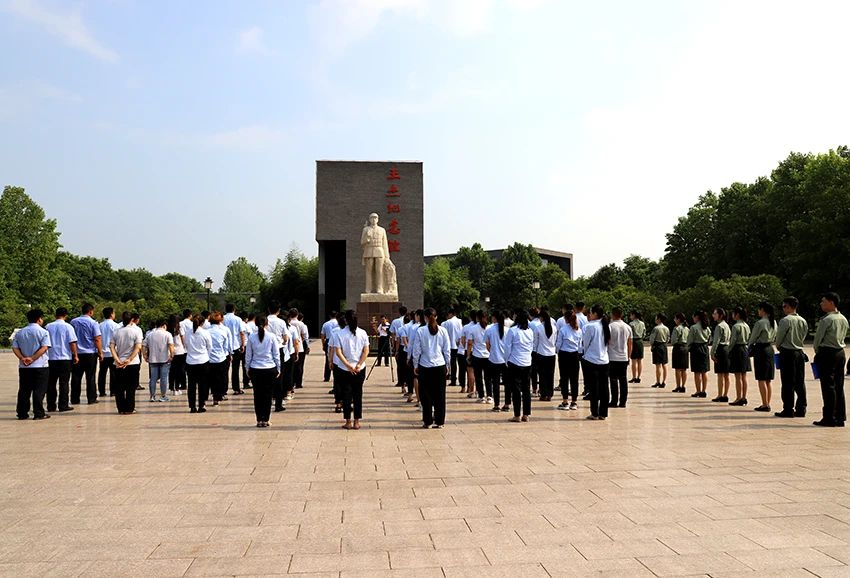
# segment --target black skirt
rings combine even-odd
[[[691,344],[689,349],[691,370],[694,373],[707,373],[710,369],[708,344],[704,343],[698,344]]]
[[[668,364],[668,350],[666,344],[662,342],[656,342],[651,345],[651,351],[652,363],[653,365],[662,364]]]
[[[726,345],[719,345],[716,350],[715,354],[714,371],[715,374],[726,374],[730,373],[730,364],[729,347]]]
[[[750,372],[752,368],[750,363],[747,346],[742,344],[737,344],[731,348],[729,355],[729,361],[730,373],[737,374]]]
[[[672,365],[673,369],[683,370],[687,370],[689,366],[688,353],[687,345],[681,344],[674,344],[672,351]]]
[[[644,344],[642,340],[636,338],[632,338],[632,348],[631,352],[630,359],[644,359]]]
[[[774,352],[771,344],[765,343],[756,343],[753,347],[753,362],[755,379],[759,381],[772,381],[775,377]]]

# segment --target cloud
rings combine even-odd
[[[262,28],[258,26],[253,26],[239,32],[237,46],[238,52],[247,53],[265,55],[272,53],[264,44],[264,32]]]
[[[252,125],[215,133],[201,138],[201,141],[208,146],[219,148],[254,149],[270,146],[281,142],[283,135],[282,131],[263,125]]]
[[[101,44],[89,31],[78,11],[63,12],[45,7],[37,0],[12,0],[6,4],[6,9],[19,17],[37,24],[49,33],[59,38],[68,45],[87,53],[103,61],[113,62],[118,61],[119,57],[116,52]]]

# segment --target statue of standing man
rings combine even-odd
[[[386,230],[378,225],[379,216],[375,213],[370,214],[361,234],[362,262],[366,272],[366,285],[365,292],[375,294],[387,294],[395,286],[396,280],[388,278],[388,272],[394,269],[391,265]]]

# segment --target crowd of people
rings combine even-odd
[[[776,368],[780,370],[782,409],[773,415],[782,418],[805,418],[807,408],[804,343],[809,331],[807,322],[797,314],[798,300],[790,296],[781,303],[784,315],[777,323],[772,303],[759,303],[757,321],[750,327],[745,308],[715,309],[710,314],[699,310],[689,318],[677,312],[670,327],[664,314],[655,315],[649,335],[640,311],[630,311],[627,323],[620,307],[606,313],[601,305],[565,304],[556,320],[546,308],[486,312],[481,309],[461,318],[451,309],[441,324],[433,307],[409,312],[404,306],[390,323],[385,317],[373,327],[379,338],[377,365],[394,361],[404,399],[422,410],[422,428],[443,428],[446,422],[446,383],[495,412],[512,413],[509,422],[529,422],[533,400],[549,403],[559,390],[558,410],[577,411],[581,376],[583,401],[589,402],[589,420],[607,420],[610,408],[626,408],[630,384],[640,384],[647,340],[656,378],[652,388],[666,389],[669,364],[674,371],[674,393],[686,393],[689,371],[694,377],[693,398],[707,398],[708,374],[713,366],[718,394],[710,401],[739,407],[748,405],[748,373],[754,373],[761,401],[754,411],[770,412]],[[83,377],[89,405],[106,395],[107,376],[120,415],[134,414],[142,357],[148,362],[150,402],[161,402],[186,392],[190,413],[204,413],[210,397],[214,406],[227,401],[228,381],[234,396],[252,388],[257,427],[268,427],[271,411],[280,412],[303,384],[305,356],[309,351],[309,333],[302,314],[294,308],[281,315],[280,303],[270,302],[267,315],[238,315],[233,304],[220,311],[182,314],[153,322],[143,336],[138,314],[124,312],[119,324],[111,307],[104,309],[101,323],[94,321],[92,305],[83,305],[81,315],[68,322],[68,311],[61,307],[45,327],[41,310],[27,312],[28,324],[15,335],[12,349],[20,361],[17,418],[28,420],[31,402],[35,419],[46,419],[50,411],[66,412],[81,402]],[[324,382],[333,381],[334,411],[343,414],[345,429],[359,430],[363,416],[363,389],[371,347],[369,337],[352,310],[332,314],[320,331],[325,357]],[[843,384],[848,321],[839,311],[840,297],[828,292],[820,300],[823,313],[815,331],[813,367],[821,383],[823,414],[816,426],[843,428],[846,416]],[[731,374],[735,379],[735,396],[730,402]]]

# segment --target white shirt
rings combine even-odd
[[[513,325],[506,333],[504,344],[504,354],[507,361],[514,365],[522,367],[530,367],[532,360],[532,352],[534,344],[534,331],[530,327],[526,329],[522,329],[517,325]]]
[[[481,328],[480,323],[476,323],[470,328],[467,340],[467,351],[469,348],[469,343],[472,342],[472,349],[471,354],[473,357],[487,359],[489,358],[490,354],[486,347],[485,340],[485,328]]]
[[[461,355],[465,355],[467,351],[467,343],[469,340],[469,335],[472,328],[475,324],[475,321],[471,321],[464,326],[463,327],[461,333],[461,341],[459,345],[458,352]]]
[[[629,325],[620,319],[610,322],[609,327],[611,334],[611,338],[608,345],[608,353],[610,361],[616,361],[623,362],[629,360],[628,351],[628,343],[631,339],[632,331]]]
[[[407,329],[408,345],[406,349],[408,356],[408,360],[412,360],[412,354],[413,348],[418,340],[418,330],[424,325],[416,324],[415,323]]]
[[[338,327],[333,328],[330,335],[328,339],[328,350],[333,353],[332,358],[333,364],[341,368],[342,369],[346,369],[342,362],[335,353],[335,348],[338,347],[338,333],[346,328]]]
[[[141,329],[133,323],[121,327],[112,335],[112,344],[115,349],[118,360],[126,360],[132,353],[135,347],[142,344],[143,340],[143,334]],[[139,365],[141,362],[139,355],[132,355],[127,364],[128,365]]]
[[[244,331],[246,334],[246,338],[253,334],[257,332],[257,326],[254,320],[244,323]]]
[[[583,332],[580,325],[578,330],[575,330],[567,323],[558,330],[558,334],[556,340],[556,348],[558,351],[571,352],[582,352],[582,346]]]
[[[351,365],[355,365],[358,371],[362,370],[365,366],[365,361],[361,366],[359,363],[363,350],[369,347],[369,338],[365,331],[359,327],[353,334],[347,326],[345,329],[341,329],[335,336],[337,344],[337,355],[342,355]],[[340,367],[346,368],[344,364]]]
[[[598,365],[604,365],[609,363],[608,348],[604,341],[604,330],[600,319],[587,323],[582,332],[582,341],[584,353],[583,357],[585,361]]]
[[[320,333],[324,336],[326,340],[329,340],[333,330],[339,327],[338,321],[335,319],[330,319],[323,324]]]
[[[198,365],[208,363],[210,359],[210,352],[213,346],[212,339],[210,336],[209,331],[199,326],[197,330],[188,332],[185,336],[187,353],[186,363],[190,365]]]
[[[177,329],[177,334],[172,336],[174,343],[174,355],[184,355],[186,352],[183,339],[184,335],[184,329],[182,325],[178,324]]]
[[[412,358],[414,367],[422,367],[427,368],[440,367],[444,367],[448,365],[450,361],[450,356],[451,344],[449,334],[445,327],[439,326],[436,334],[432,335],[429,327],[426,325],[417,329],[417,335],[412,352]]]
[[[123,326],[112,319],[108,319],[100,322],[102,345],[103,353],[104,357],[112,357],[109,347],[113,334]]]
[[[582,312],[578,313],[576,313],[577,321],[580,329],[584,329],[584,328],[589,322],[587,316]]]
[[[281,343],[284,350],[286,350],[285,344],[289,339],[289,335],[286,323],[275,314],[272,314],[267,316],[267,325],[266,330],[276,335]]]
[[[414,332],[419,326],[413,319],[404,325],[404,335],[406,339],[406,343],[404,347],[404,351],[409,355],[410,351],[411,342],[414,337]]]
[[[159,364],[171,362],[171,356],[169,350],[169,346],[174,346],[174,336],[163,328],[157,328],[149,333],[144,340],[144,345],[147,351],[148,358],[148,362],[152,364]]]
[[[487,327],[484,333],[484,339],[489,346],[489,362],[496,364],[502,364],[506,363],[505,350],[504,344],[509,328],[503,326],[503,335],[499,337],[499,327],[497,323],[493,323]]]
[[[192,334],[193,330],[193,323],[190,317],[180,322],[179,325],[181,329],[181,336],[183,337],[184,345],[184,350],[187,346],[188,342],[188,337]]]
[[[231,341],[233,349],[230,351],[236,351],[242,347],[242,337],[243,333],[242,320],[233,313],[227,313],[223,319],[223,325],[231,332]]]
[[[547,337],[545,324],[540,322],[533,326],[534,338],[534,345],[533,349],[535,353],[542,356],[549,357],[556,355],[557,351],[556,344],[558,332],[554,324],[550,319],[551,327],[551,335]]]
[[[441,325],[448,333],[450,344],[450,349],[459,350],[463,327],[461,320],[456,317],[452,317],[452,318],[445,320]]]
[[[246,343],[246,355],[245,360],[246,366],[250,369],[270,369],[275,368],[279,373],[281,368],[280,352],[281,346],[279,339],[271,332],[265,331],[263,340],[260,341],[258,333],[252,333],[249,337]]]

